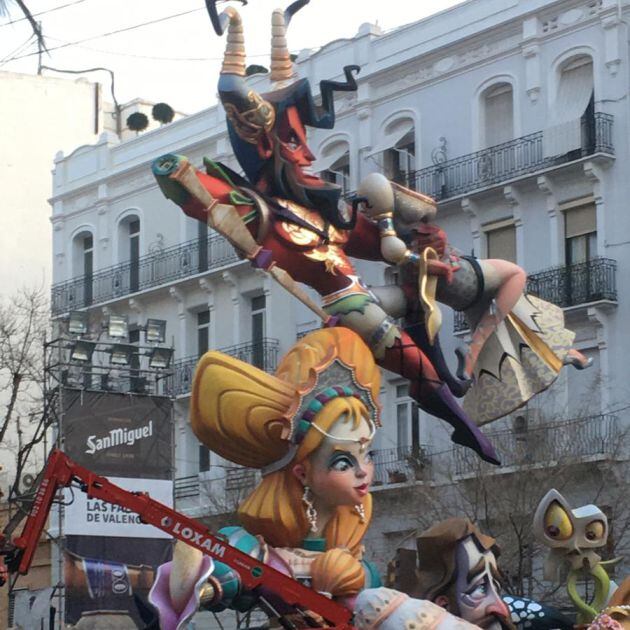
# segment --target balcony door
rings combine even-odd
[[[140,253],[140,223],[139,219],[135,219],[128,222],[129,230],[129,286],[130,294],[139,290],[139,277],[140,265],[139,261]]]
[[[590,302],[600,298],[598,291],[598,279],[592,261],[598,256],[597,247],[596,209],[594,203],[589,203],[584,205],[565,210],[564,214],[565,232],[565,259],[566,265],[565,304],[577,304]]]

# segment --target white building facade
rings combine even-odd
[[[627,0],[469,0],[451,9],[385,34],[366,24],[353,39],[333,42],[314,52],[302,52],[298,59],[299,74],[312,82],[340,77],[342,65],[360,64],[359,91],[337,96],[337,122],[333,131],[314,130],[309,140],[320,170],[352,192],[365,175],[377,170],[440,201],[437,221],[457,249],[484,258],[505,258],[519,263],[529,274],[529,290],[565,308],[568,326],[577,332],[576,347],[594,360],[588,372],[564,371],[552,389],[518,413],[485,429],[494,433],[507,466],[517,466],[514,434],[542,430],[551,449],[568,447],[558,436],[575,435],[571,457],[612,458],[629,417],[630,393],[625,376],[629,342],[625,324],[630,318],[630,215],[625,211],[630,185],[625,167],[630,149],[628,24],[630,4]],[[215,106],[120,144],[110,134],[55,161],[53,204],[53,317],[62,319],[70,310],[87,309],[96,324],[109,313],[126,314],[139,326],[149,317],[166,320],[176,357],[167,391],[176,397],[176,497],[180,508],[199,518],[231,510],[255,478],[250,471],[233,469],[199,446],[188,426],[188,398],[195,361],[207,348],[220,349],[270,370],[299,335],[319,325],[315,318],[263,273],[240,260],[222,238],[209,233],[162,196],[150,171],[151,160],[167,152],[184,154],[199,166],[204,155],[239,170],[230,150],[222,108]],[[390,375],[383,385],[383,428],[376,444],[377,493],[416,483],[438,483],[432,472],[433,459],[450,448],[444,425],[414,410],[405,382]],[[382,563],[398,538],[413,528],[413,504],[397,511],[398,525],[384,516],[373,537],[372,555]],[[445,310],[441,341],[449,361],[464,330],[461,321]],[[395,281],[395,271],[379,263],[357,264],[366,282],[376,285]],[[251,78],[257,89],[264,90],[264,77]],[[466,475],[466,464],[459,462],[458,474]],[[563,427],[549,431],[550,422]]]

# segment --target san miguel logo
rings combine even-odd
[[[110,430],[107,435],[100,437],[93,435],[87,436],[85,453],[92,454],[112,448],[120,446],[132,446],[137,442],[146,438],[153,436],[153,422],[151,419],[145,426],[137,428],[118,428]]]

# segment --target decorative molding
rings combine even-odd
[[[128,302],[129,310],[135,313],[140,316],[144,310],[144,306],[142,302],[139,298],[135,297],[129,299]]]
[[[63,203],[63,210],[64,214],[68,214],[88,209],[98,202],[97,191],[93,189],[89,192],[66,198]]]
[[[551,14],[541,18],[541,31],[543,35],[556,33],[597,16],[601,10],[603,5],[603,0],[589,0],[580,5],[559,13]]]
[[[489,58],[514,49],[518,49],[522,37],[521,33],[512,33],[506,37],[498,38],[494,41],[485,40],[476,46],[464,45],[455,50],[449,55],[438,59],[434,57],[423,62],[417,60],[411,61],[399,72],[388,71],[374,83],[374,98],[376,99],[391,95],[417,85],[481,62]]]
[[[169,294],[173,300],[174,299],[178,304],[183,304],[185,300],[185,297],[181,290],[177,287],[170,287],[169,290]]]
[[[622,35],[621,22],[615,10],[614,13],[602,16],[601,23],[604,31],[605,51],[605,65],[612,77],[616,76],[619,70],[621,63],[621,39]]]
[[[525,62],[526,86],[526,91],[531,103],[537,102],[541,92],[540,48],[540,45],[536,43],[525,46],[522,51]]]

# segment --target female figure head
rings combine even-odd
[[[195,374],[191,404],[191,425],[200,441],[223,457],[238,464],[261,469],[263,480],[239,507],[239,516],[244,527],[252,534],[260,535],[273,547],[298,547],[306,537],[323,536],[326,549],[345,548],[355,556],[360,554],[360,544],[371,518],[371,498],[368,491],[374,469],[369,456],[369,447],[379,415],[378,400],[380,373],[368,348],[356,334],[344,327],[318,330],[304,337],[284,357],[274,376],[226,355],[211,351],[202,358]],[[309,502],[318,514],[316,519],[307,513]]]

